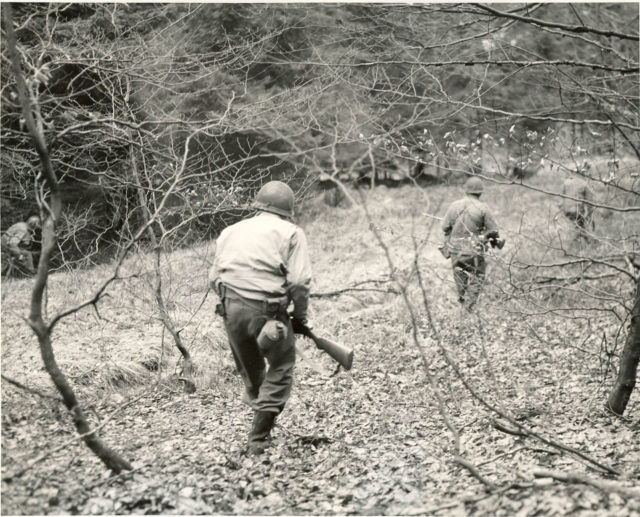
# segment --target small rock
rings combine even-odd
[[[214,513],[212,507],[202,501],[184,497],[179,497],[176,502],[174,511],[170,512],[173,514],[180,515],[210,515]]]
[[[92,515],[101,515],[113,513],[114,501],[101,497],[95,497],[88,500],[85,506],[85,512]]]
[[[186,498],[193,498],[195,491],[194,487],[183,487],[179,492],[179,496]]]
[[[283,505],[283,498],[279,493],[273,492],[265,497],[260,501],[261,505],[269,507],[275,507]]]
[[[121,405],[125,400],[124,396],[118,393],[114,393],[110,398],[111,403],[114,405]]]

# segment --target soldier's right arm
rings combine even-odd
[[[449,206],[449,207],[444,217],[442,227],[445,237],[449,236],[453,228],[456,218],[456,209],[454,204]]]
[[[498,235],[498,226],[496,221],[494,217],[488,208],[485,208],[484,213],[484,230],[485,234],[492,233]]]
[[[583,199],[587,200],[588,201],[593,201],[594,197],[593,191],[591,189],[587,183],[586,182],[583,188]]]
[[[6,231],[3,241],[4,240],[7,247],[11,253],[17,256],[21,255],[22,253],[20,246],[25,236],[25,233],[20,226],[20,222],[15,224]]]

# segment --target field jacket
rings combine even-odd
[[[264,211],[255,216],[232,225],[223,230],[217,240],[214,263],[209,272],[209,284],[215,288],[220,282],[243,297],[253,300],[273,299],[286,297],[294,303],[293,315],[302,320],[306,320],[309,293],[311,281],[311,268],[306,237],[303,230],[294,224],[276,215]]]
[[[484,254],[486,243],[485,235],[490,232],[498,232],[497,224],[486,204],[472,196],[467,196],[453,202],[447,210],[442,226],[447,246],[451,255],[464,256],[472,256]]]
[[[564,182],[562,190],[563,194],[574,199],[563,198],[561,204],[561,208],[564,213],[570,216],[581,215],[586,217],[591,214],[593,210],[592,206],[583,202],[584,200],[593,201],[594,196],[586,181],[581,178],[571,177]]]
[[[27,251],[33,240],[33,233],[26,222],[18,222],[9,227],[5,233],[2,236],[1,240],[4,247],[13,254],[20,255],[23,251]]]

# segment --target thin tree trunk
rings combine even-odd
[[[624,348],[621,355],[617,379],[609,396],[607,405],[610,410],[619,415],[623,415],[636,383],[637,372],[640,359],[640,279],[636,281],[634,305],[631,312],[630,319],[631,321]]]
[[[41,320],[38,324],[32,322],[32,327],[37,334],[42,358],[46,369],[56,387],[62,396],[64,404],[70,412],[74,424],[78,432],[87,446],[104,464],[107,468],[117,474],[124,470],[132,470],[132,465],[113,450],[105,445],[91,429],[72,388],[56,362],[52,348],[49,330]]]
[[[31,294],[29,324],[37,336],[41,355],[45,368],[63,399],[65,405],[71,413],[74,425],[88,447],[109,469],[116,473],[126,470],[131,470],[132,466],[116,452],[104,445],[91,429],[72,388],[56,362],[51,342],[52,327],[43,321],[43,294],[47,285],[51,255],[56,246],[56,225],[62,213],[62,203],[58,181],[54,172],[44,136],[35,120],[26,82],[23,75],[17,50],[10,3],[2,6],[3,20],[6,32],[7,46],[16,83],[25,123],[40,160],[43,176],[50,190],[50,196],[42,231],[42,249]]]
[[[169,332],[173,338],[175,344],[183,358],[182,378],[180,378],[184,383],[184,390],[188,393],[193,393],[197,390],[193,379],[193,362],[189,351],[183,343],[179,332],[175,327],[167,310],[162,291],[161,248],[152,225],[149,225],[147,231],[153,247],[156,252],[155,263],[155,277],[156,281],[154,294],[159,311],[160,318],[164,326]],[[147,203],[136,163],[133,144],[130,146],[132,170],[136,186],[140,207],[144,214],[145,222],[151,221],[152,216]],[[142,145],[142,138],[140,139]]]
[[[183,359],[182,375],[181,380],[185,383],[184,388],[185,392],[192,393],[196,391],[195,383],[192,381],[193,373],[193,363],[189,352],[182,342],[179,331],[177,331],[169,315],[165,305],[162,293],[162,287],[161,266],[160,262],[161,256],[161,250],[159,246],[156,249],[156,260],[155,265],[156,285],[155,295],[160,317],[165,327],[173,337],[176,346],[182,355]]]

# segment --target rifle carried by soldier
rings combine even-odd
[[[345,346],[330,340],[316,336],[309,327],[292,318],[293,329],[295,334],[302,335],[312,340],[318,348],[324,351],[333,359],[337,362],[346,370],[350,370],[353,362],[353,350]]]
[[[491,231],[484,234],[483,238],[484,242],[488,242],[492,248],[496,248],[501,249],[503,248],[506,242],[504,238],[500,238],[497,231]]]

